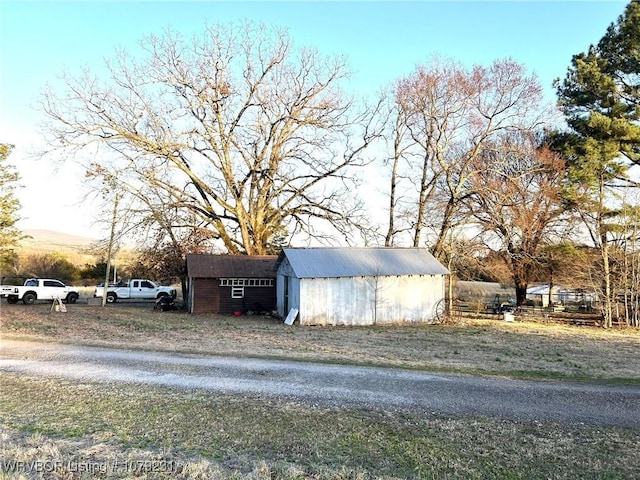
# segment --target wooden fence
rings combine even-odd
[[[565,307],[561,309],[557,307],[522,306],[511,310],[507,309],[506,313],[510,313],[514,315],[515,320],[564,323],[579,325],[601,326],[602,322],[602,316],[600,312],[596,311],[585,311],[585,309]],[[494,313],[492,305],[488,305],[482,302],[458,302],[454,302],[453,309],[449,316],[453,318],[500,319],[504,318],[504,312]]]

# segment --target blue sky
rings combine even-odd
[[[550,99],[554,99],[551,85],[554,78],[564,77],[572,56],[598,42],[610,24],[616,21],[628,2],[615,0],[601,1],[349,1],[276,1],[231,2],[211,1],[104,1],[46,2],[0,0],[0,141],[17,145],[10,159],[19,169],[24,187],[20,191],[22,228],[42,228],[97,237],[104,233],[91,226],[93,211],[84,211],[78,203],[81,197],[82,173],[70,166],[59,169],[35,160],[27,154],[39,140],[39,113],[33,109],[37,96],[47,82],[55,86],[57,75],[66,69],[73,73],[86,66],[97,72],[118,46],[135,54],[138,40],[146,34],[159,33],[168,26],[188,36],[201,30],[205,23],[226,23],[243,18],[288,28],[296,44],[315,47],[323,53],[338,53],[346,56],[355,74],[348,86],[363,94],[372,94],[396,78],[410,73],[418,63],[427,63],[434,53],[468,64],[488,64],[495,59],[512,58],[537,74]],[[41,208],[46,198],[49,208]]]

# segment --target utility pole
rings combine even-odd
[[[114,242],[115,240],[115,235],[117,219],[117,213],[119,201],[120,199],[118,194],[116,192],[114,200],[113,216],[112,216],[110,236],[107,253],[107,258],[105,278],[104,287],[103,286],[102,304],[103,308],[106,305],[111,265],[111,260]]]

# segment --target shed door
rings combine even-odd
[[[284,305],[283,303],[284,311],[284,315],[288,315],[287,314],[289,310],[289,276],[285,274],[284,279],[284,285],[283,289],[284,297]]]

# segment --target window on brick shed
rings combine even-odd
[[[232,286],[231,291],[231,298],[244,298],[244,287],[242,286]]]

